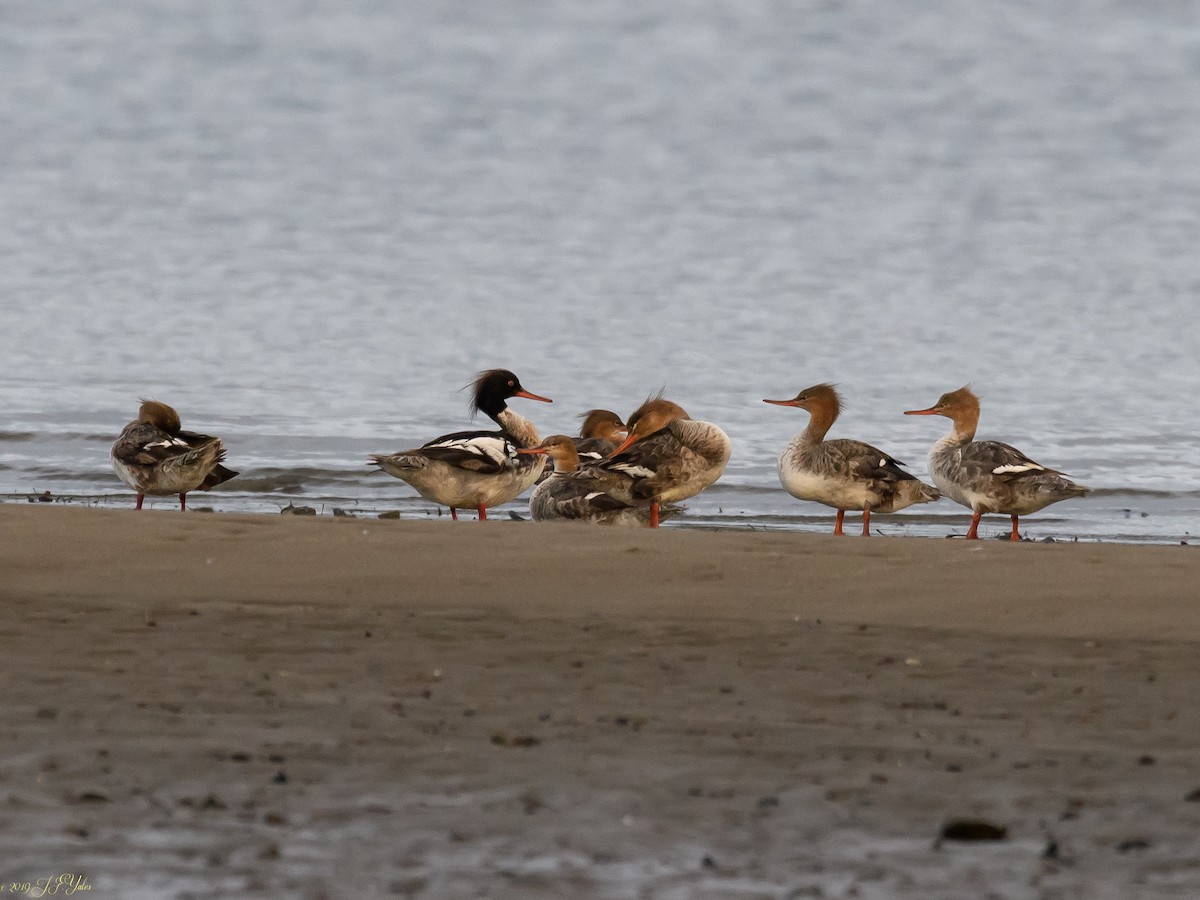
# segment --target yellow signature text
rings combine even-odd
[[[91,891],[93,887],[86,876],[70,873],[61,873],[30,881],[23,881],[0,882],[0,894],[37,898],[49,896],[70,896],[78,892]]]

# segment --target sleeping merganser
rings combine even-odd
[[[940,498],[939,492],[902,469],[902,463],[871,445],[856,440],[844,439],[825,440],[825,435],[839,416],[841,399],[832,384],[819,384],[802,390],[793,400],[763,400],[769,404],[801,408],[809,411],[810,421],[805,431],[793,438],[778,460],[780,482],[788,493],[802,500],[814,501],[835,508],[837,512],[834,535],[843,535],[843,518],[847,510],[863,510],[862,536],[869,536],[871,512],[894,512],[914,504],[934,501]]]
[[[581,464],[593,464],[605,458],[626,438],[625,425],[616,413],[602,409],[592,409],[581,416],[582,421],[579,436],[572,440]],[[549,466],[544,469],[537,482],[539,486],[554,475],[555,467]]]
[[[1085,495],[1088,489],[1071,481],[1060,472],[1048,468],[1032,460],[1020,451],[999,441],[973,441],[980,414],[979,400],[967,385],[958,390],[943,394],[934,406],[926,409],[906,411],[905,415],[941,415],[950,418],[954,424],[951,431],[935,444],[928,456],[929,469],[934,481],[944,494],[973,512],[966,539],[978,539],[977,530],[983,513],[1009,514],[1012,525],[1010,540],[1019,542],[1018,518],[1037,511],[1055,502]]]
[[[550,403],[550,399],[525,391],[515,374],[502,368],[481,372],[473,384],[472,412],[484,412],[501,427],[502,431],[464,431],[441,436],[415,449],[388,455],[372,454],[371,459],[381,470],[410,484],[425,499],[450,507],[452,519],[457,521],[457,508],[476,507],[480,521],[487,521],[486,509],[512,500],[536,481],[544,466],[544,457],[518,455],[517,449],[537,446],[540,441],[537,431],[531,423],[507,407],[507,398],[517,397]]]
[[[615,412],[602,409],[593,409],[584,414],[578,438],[574,439],[575,446],[582,460],[586,462],[599,461],[611,453],[628,436],[625,424]]]
[[[629,503],[650,503],[649,527],[659,527],[661,504],[690,498],[714,483],[723,472],[731,454],[731,443],[727,434],[715,424],[693,420],[681,406],[657,396],[648,400],[628,419],[629,435],[607,459],[597,464],[599,468],[625,476],[629,482],[618,496]]]
[[[142,510],[144,496],[178,494],[181,510],[186,510],[186,493],[195,490],[207,490],[239,474],[220,465],[225,455],[225,448],[220,438],[182,430],[179,414],[167,404],[151,400],[142,400],[137,419],[125,426],[111,450],[112,463],[117,476],[137,493],[136,510]]]
[[[578,440],[564,435],[553,435],[545,439],[539,447],[519,450],[519,454],[546,454],[554,461],[553,474],[536,486],[530,497],[530,511],[535,522],[558,519],[582,521],[607,525],[637,526],[649,524],[651,509],[646,503],[632,504],[610,492],[627,493],[630,481],[625,475],[592,465],[581,465],[581,457],[577,449]],[[680,507],[669,505],[659,510],[662,519],[681,511]]]

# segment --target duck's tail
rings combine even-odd
[[[904,506],[937,501],[942,497],[941,492],[935,487],[914,478],[910,480],[906,479],[898,484],[898,492]],[[896,508],[902,508],[901,504],[896,504]]]
[[[370,454],[369,465],[377,466],[380,470],[394,477],[406,480],[414,473],[425,468],[428,461],[420,455],[404,453],[396,453],[394,454]]]
[[[201,490],[208,490],[215,486],[231,479],[240,473],[232,470],[218,463],[207,476],[199,488]],[[224,458],[224,451],[223,450],[220,458]]]

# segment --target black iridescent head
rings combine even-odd
[[[513,397],[519,397],[546,402],[552,402],[549,398],[543,397],[525,390],[514,373],[505,369],[491,369],[480,373],[472,384],[473,391],[471,405],[472,412],[482,412],[494,420],[506,407],[506,400]]]

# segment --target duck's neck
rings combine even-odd
[[[951,430],[939,440],[935,446],[934,450],[956,448],[971,442],[976,432],[978,423],[978,416],[956,416],[952,420],[953,424]]]
[[[536,447],[542,442],[533,424],[506,406],[493,416],[493,420],[503,429],[510,434],[519,446],[526,448]]]
[[[554,472],[560,474],[568,474],[576,472],[580,467],[580,458],[577,452],[574,448],[569,448],[564,446],[553,458],[554,468]]]
[[[818,407],[810,410],[810,422],[801,435],[801,443],[808,445],[820,444],[836,419],[836,413],[826,408]]]

